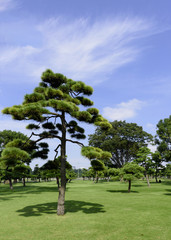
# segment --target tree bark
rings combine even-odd
[[[25,178],[23,178],[23,187],[27,186],[25,184]]]
[[[56,177],[56,182],[59,190],[59,187],[60,189],[59,179],[60,178]]]
[[[157,174],[157,173],[156,171],[155,177],[156,183],[158,183]]]
[[[62,112],[61,120],[62,124],[62,130],[61,147],[61,180],[61,185],[59,189],[58,203],[57,208],[57,215],[64,215],[65,213],[65,205],[64,207],[65,202],[65,198],[66,180],[66,147],[66,127],[65,118],[65,114],[66,113]]]
[[[146,174],[146,178],[148,187],[150,187],[149,176],[150,175]]]
[[[13,190],[13,188],[12,179],[9,179],[9,181],[10,189]]]
[[[128,192],[132,191],[131,190],[131,180],[128,180],[129,183],[128,188]]]
[[[94,182],[98,183],[99,178],[98,177],[98,172],[96,170],[96,181]]]

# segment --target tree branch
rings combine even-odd
[[[80,142],[71,140],[72,139],[66,139],[66,141],[74,143],[80,145],[82,148],[84,145],[84,144]]]
[[[62,146],[61,145],[60,143],[54,151],[56,152],[54,159],[55,160],[58,154],[58,148]]]
[[[38,140],[32,141],[35,143],[36,143],[46,138],[59,138],[57,139],[61,140],[61,137],[52,135],[42,137],[41,138],[40,134],[38,134],[32,133],[33,136],[37,136],[40,137]]]

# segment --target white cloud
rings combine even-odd
[[[13,0],[0,0],[0,12],[6,11],[13,7],[14,7],[14,3]]]
[[[84,19],[78,19],[72,22],[65,22],[61,19],[50,19],[37,26],[37,33],[41,34],[42,44],[41,43],[38,49],[32,46],[11,46],[6,49],[1,49],[0,67],[2,75],[2,69],[7,75],[7,71],[3,70],[11,68],[11,72],[18,72],[22,75],[24,69],[24,74],[31,77],[39,77],[44,69],[50,68],[56,72],[60,72],[76,80],[81,80],[93,83],[97,83],[106,79],[110,73],[116,70],[126,64],[136,60],[142,50],[136,45],[135,40],[139,39],[148,35],[153,34],[153,25],[141,19],[136,18],[128,19],[114,19],[99,21],[92,23]],[[33,26],[34,30],[35,32],[35,26]]]
[[[1,67],[2,66],[20,59],[24,60],[24,58],[28,59],[29,56],[33,56],[31,57],[35,56],[33,55],[40,52],[40,50],[35,48],[31,46],[27,46],[23,47],[12,47],[4,48],[1,50],[0,63]]]
[[[137,113],[138,110],[142,110],[141,109],[144,105],[146,103],[137,99],[133,99],[127,102],[123,102],[119,104],[115,105],[117,106],[113,108],[111,107],[105,107],[103,110],[103,116],[109,119],[110,120],[124,120],[135,117]]]

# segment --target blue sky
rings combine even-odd
[[[171,59],[171,4],[170,0],[85,0],[0,0],[0,109],[9,106],[22,103],[24,95],[32,92],[39,82],[41,74],[45,69],[50,68],[55,72],[59,72],[70,78],[83,81],[95,88],[92,99],[99,110],[108,120],[125,120],[129,122],[134,122],[143,127],[144,131],[155,134],[156,125],[160,119],[167,118],[171,114],[169,106],[171,101],[171,69],[170,65]],[[14,121],[9,117],[0,114],[0,131],[7,129],[24,132],[29,135],[29,131],[24,129],[27,123]],[[89,161],[80,157],[79,147],[68,145],[68,159],[74,167],[89,167]],[[56,142],[51,142],[51,152],[49,157],[52,157]],[[87,135],[94,131],[94,127],[86,127]],[[43,163],[38,160],[39,166]],[[37,160],[32,163],[33,167]]]

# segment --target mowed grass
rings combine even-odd
[[[103,182],[95,184],[91,181],[86,181],[76,180],[67,185],[66,200],[66,212],[65,216],[60,217],[56,215],[56,208],[58,195],[55,181],[46,183],[45,182],[37,183],[28,183],[24,189],[21,184],[15,184],[12,193],[8,185],[0,184],[0,240],[22,240],[26,239],[33,240],[78,240],[110,240],[171,240],[171,181],[166,181],[158,184],[152,183],[150,188],[147,187],[145,182],[141,181],[133,182],[131,193],[127,193],[127,183],[113,182]]]

